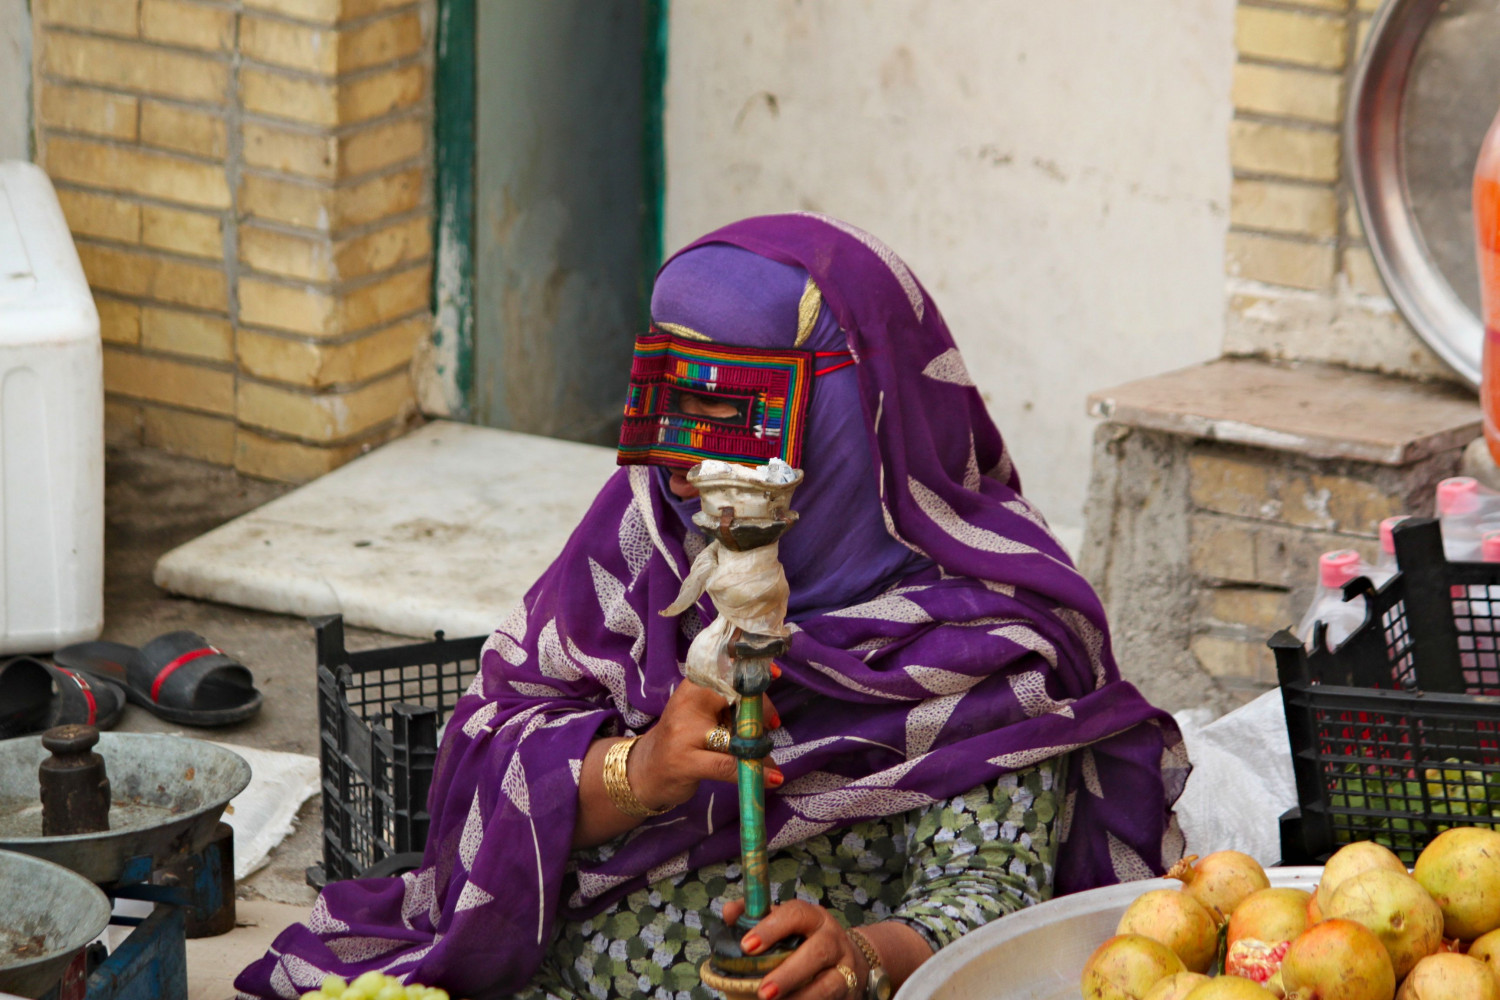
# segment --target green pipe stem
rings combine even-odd
[[[768,914],[770,906],[770,892],[767,853],[767,833],[764,794],[764,766],[761,760],[739,759],[738,764],[738,783],[743,870],[745,879],[745,919],[756,923]],[[763,708],[763,695],[742,696],[736,712],[736,736],[750,740],[758,740],[764,735]]]

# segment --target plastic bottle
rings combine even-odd
[[[1370,567],[1362,562],[1358,553],[1352,550],[1338,550],[1324,553],[1319,557],[1319,585],[1313,599],[1295,633],[1311,651],[1315,623],[1322,620],[1326,625],[1326,644],[1330,650],[1342,643],[1365,621],[1366,603],[1362,596],[1345,602],[1342,589],[1345,584],[1361,575],[1369,575]]]
[[[1485,138],[1476,164],[1472,187],[1477,259],[1485,334],[1482,349],[1480,398],[1482,407],[1484,436],[1492,459],[1500,465],[1500,115],[1496,116]]]
[[[1500,530],[1491,530],[1485,532],[1481,540],[1481,561],[1486,562],[1500,562]]]
[[[1381,521],[1379,527],[1380,551],[1374,566],[1370,568],[1367,574],[1376,587],[1382,587],[1398,572],[1393,533],[1395,526],[1407,519],[1406,515],[1389,517]]]
[[[1440,481],[1436,490],[1436,510],[1441,523],[1445,557],[1450,561],[1480,561],[1480,539],[1485,530],[1500,529],[1500,495],[1484,487],[1471,477],[1454,477]]]

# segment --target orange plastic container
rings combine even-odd
[[[1500,341],[1500,280],[1500,116],[1496,117],[1486,136],[1476,166],[1473,184],[1473,203],[1476,232],[1476,242],[1485,329],[1485,338],[1482,350],[1482,370],[1480,396],[1484,417],[1484,435],[1492,458],[1500,465]]]

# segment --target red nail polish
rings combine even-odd
[[[767,783],[773,787],[778,787],[784,783],[784,774],[778,770],[767,771]]]
[[[779,995],[779,987],[773,982],[769,983],[765,983],[758,992],[758,996],[763,1000],[772,1000]]]
[[[762,947],[762,943],[758,935],[751,933],[746,935],[742,939],[742,949],[748,953],[753,953],[759,951]]]
[[[770,668],[770,672],[773,679],[779,679],[782,675],[783,671],[780,667],[773,663]]]

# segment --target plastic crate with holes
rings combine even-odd
[[[314,619],[317,654],[317,687],[323,803],[323,862],[306,869],[307,882],[314,887],[363,874],[393,873],[407,867],[402,856],[422,852],[429,825],[427,796],[437,755],[439,730],[478,670],[478,656],[488,635],[449,640],[439,631],[434,641],[358,652],[346,650],[341,616]]]
[[[1451,826],[1500,826],[1500,563],[1447,562],[1438,521],[1412,518],[1397,526],[1394,534],[1399,572],[1379,589],[1363,576],[1345,585],[1345,598],[1367,601],[1366,622],[1335,650],[1326,650],[1321,623],[1309,652],[1290,631],[1280,631],[1268,642],[1275,655],[1288,727],[1299,805],[1281,818],[1283,864],[1319,863],[1345,843],[1369,839],[1391,848],[1410,865],[1430,839]]]

